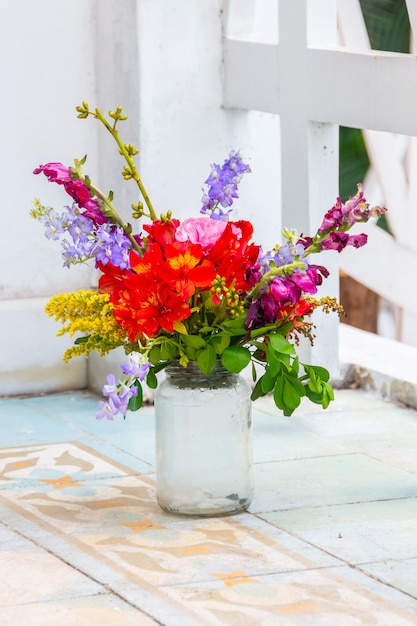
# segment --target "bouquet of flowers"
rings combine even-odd
[[[327,213],[314,236],[299,235],[293,230],[283,229],[283,242],[268,252],[252,241],[253,225],[247,220],[231,220],[232,205],[238,194],[238,186],[243,176],[251,171],[239,152],[232,150],[222,166],[214,163],[206,181],[200,214],[180,221],[169,212],[158,217],[133,160],[138,151],[133,145],[122,143],[117,125],[126,118],[120,106],[105,117],[99,109],[91,110],[84,101],[77,109],[79,118],[95,117],[111,133],[125,162],[122,175],[136,183],[141,198],[132,208],[133,219],[149,219],[136,233],[130,223],[125,223],[114,206],[112,192],[104,194],[83,171],[85,159],[75,160],[73,168],[54,162],[39,166],[33,173],[43,173],[50,181],[60,185],[73,201],[60,213],[36,200],[31,214],[45,226],[45,236],[61,242],[63,263],[66,267],[93,259],[100,272],[97,289],[55,295],[47,302],[46,313],[62,323],[60,333],[76,337],[73,346],[64,353],[64,361],[97,350],[102,356],[121,345],[130,359],[121,366],[123,374],[119,382],[109,373],[97,417],[112,419],[116,414],[139,409],[143,401],[143,381],[152,389],[158,385],[157,373],[174,362],[186,367],[191,360],[208,377],[218,361],[229,371],[239,373],[251,363],[254,383],[252,400],[272,392],[276,405],[286,415],[291,415],[304,396],[326,408],[334,397],[326,368],[299,362],[296,350],[301,335],[314,340],[311,316],[315,308],[340,313],[342,309],[334,298],[314,296],[329,272],[325,267],[311,262],[310,255],[325,250],[341,251],[347,246],[361,247],[367,242],[367,234],[349,235],[347,231],[355,224],[381,215],[386,209],[368,206],[360,184],[356,195],[343,204],[340,197]]]

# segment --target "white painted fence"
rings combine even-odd
[[[261,110],[279,114],[281,123],[282,207],[284,223],[296,223],[301,230],[310,231],[317,224],[319,212],[332,201],[336,185],[337,149],[336,124],[363,129],[371,166],[365,185],[366,194],[373,203],[379,201],[389,208],[389,222],[394,238],[372,224],[368,245],[360,251],[348,250],[340,258],[340,266],[344,271],[400,308],[402,315],[396,337],[417,346],[417,291],[412,287],[417,268],[416,240],[417,200],[416,138],[417,132],[417,58],[415,54],[401,54],[371,50],[358,0],[282,0],[266,2],[262,0],[246,3],[247,13],[241,14],[239,0],[229,0],[229,29],[225,42],[225,101],[227,106]],[[417,25],[417,0],[406,0],[413,34]],[[268,34],[255,33],[261,11],[263,20],[268,24]],[[277,24],[276,31],[271,30],[271,24]]]
[[[416,275],[414,234],[416,187],[414,169],[417,128],[417,61],[414,54],[402,55],[370,51],[356,0],[184,0],[73,0],[64,20],[60,3],[55,0],[20,0],[1,4],[0,36],[4,62],[0,66],[0,76],[5,94],[0,103],[4,127],[1,154],[3,240],[0,249],[0,393],[24,393],[85,386],[87,379],[86,363],[79,361],[63,367],[61,357],[66,341],[55,339],[56,325],[43,314],[44,301],[54,293],[90,286],[91,270],[62,270],[58,248],[43,238],[40,227],[27,216],[33,195],[58,208],[64,203],[60,190],[30,173],[41,161],[58,160],[70,164],[73,158],[88,154],[88,171],[103,189],[113,188],[118,206],[127,217],[133,191],[120,177],[120,165],[110,140],[93,121],[76,120],[75,107],[83,98],[107,111],[121,103],[129,114],[125,138],[141,146],[140,169],[158,212],[170,209],[179,217],[199,212],[202,185],[212,161],[221,162],[230,146],[241,148],[250,159],[253,172],[243,183],[236,215],[254,221],[256,240],[270,247],[278,240],[282,224],[312,232],[337,195],[338,124],[369,129],[365,135],[372,160],[372,171],[364,186],[372,204],[383,200],[389,208],[395,240],[379,230],[373,231],[367,248],[340,257],[343,269],[403,309],[403,337],[413,343],[415,335],[408,330],[417,311],[417,297],[405,279]],[[324,323],[327,342],[322,340],[313,357],[337,368],[337,324],[326,318]],[[332,255],[332,277],[325,290],[337,293],[337,254]],[[413,26],[417,0],[407,0]],[[107,366],[93,361],[101,377]],[[408,136],[404,142],[383,130]]]

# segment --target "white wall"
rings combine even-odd
[[[0,255],[0,394],[26,393],[86,386],[87,369],[84,360],[77,360],[67,365],[62,365],[62,352],[70,343],[69,339],[56,339],[57,325],[43,313],[45,301],[54,293],[88,287],[92,270],[87,267],[63,269],[58,245],[45,239],[42,227],[28,216],[33,197],[40,197],[44,203],[59,209],[67,203],[67,198],[60,187],[48,183],[43,176],[33,176],[32,171],[38,164],[56,160],[71,165],[74,158],[88,154],[87,170],[96,180],[100,170],[99,147],[101,138],[93,121],[77,120],[75,106],[85,99],[95,105],[114,106],[106,102],[106,88],[99,89],[98,76],[105,87],[108,70],[119,73],[121,69],[108,61],[116,51],[111,46],[117,46],[120,53],[120,20],[125,19],[124,7],[135,7],[135,2],[100,2],[100,12],[95,0],[73,0],[70,5],[54,0],[11,0],[0,3],[0,38],[3,62],[0,66],[0,80],[3,87],[0,108],[2,121],[1,172],[3,199],[2,217],[3,235]],[[119,83],[113,74],[111,87],[117,98]],[[113,38],[107,38],[105,31],[110,24]],[[107,25],[102,22],[101,17],[107,19]]]

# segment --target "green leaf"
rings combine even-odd
[[[330,376],[329,372],[326,368],[319,366],[317,366],[302,364],[305,371],[309,374],[310,378],[312,378],[311,372],[314,372],[314,377],[316,377],[325,382],[329,382]]]
[[[229,319],[223,322],[221,326],[227,328],[238,328],[245,329],[246,315],[242,315],[238,317],[233,319]],[[246,329],[245,332],[247,332]]]
[[[197,335],[183,335],[181,338],[183,343],[188,346],[195,349],[200,349],[205,347],[206,346],[206,342],[201,336]]]
[[[150,389],[156,389],[158,382],[155,372],[153,368],[149,368],[146,378],[146,382]]]
[[[254,363],[252,361],[252,378],[253,382],[256,382],[257,378],[257,373],[256,368]]]
[[[319,391],[312,391],[309,387],[305,387],[306,395],[309,399],[311,401],[316,404],[321,404],[324,409],[328,408],[331,401],[334,400],[334,393],[333,389],[330,384],[322,381],[319,385]]]
[[[207,344],[206,347],[200,350],[197,354],[197,363],[199,368],[205,375],[209,376],[214,368],[216,361],[216,353],[213,347]]]
[[[262,382],[263,376],[259,378],[252,391],[251,398],[252,401],[254,401],[260,397],[265,395],[265,394],[262,390]]]
[[[189,359],[190,360],[195,361],[197,358],[197,353],[196,349],[189,346],[188,346],[185,351],[186,355]]]
[[[276,405],[280,410],[284,410],[283,393],[284,380],[282,376],[277,379],[274,389],[273,398],[274,396],[274,401]]]
[[[90,337],[91,336],[84,336],[80,337],[79,336],[76,340],[75,338],[74,344],[77,345],[85,343],[87,343]]]
[[[288,355],[295,354],[295,350],[294,346],[285,339],[285,337],[280,334],[270,334],[268,336],[269,344],[273,350],[279,353]]]
[[[272,375],[270,369],[266,369],[265,373],[262,378],[262,390],[264,395],[270,392],[274,387],[277,379],[277,375]]]
[[[267,358],[268,365],[268,369],[269,369],[271,374],[276,377],[281,371],[283,367],[283,360],[276,358],[276,354],[272,350],[268,355],[268,360]],[[288,363],[289,365],[289,361],[288,359]]]
[[[159,347],[155,346],[150,350],[149,355],[149,361],[153,364],[151,365],[155,365],[159,363],[161,359],[161,352]]]
[[[135,384],[137,388],[137,395],[130,398],[128,404],[128,409],[132,411],[135,411],[141,408],[143,400],[143,392],[142,387],[140,383],[141,382],[137,380]]]
[[[209,339],[209,344],[213,346],[217,354],[221,355],[226,348],[230,345],[230,335],[224,334],[215,335]]]
[[[300,383],[298,379],[291,376],[284,376],[283,394],[283,398],[284,406],[292,411],[299,406],[302,397],[306,395],[304,385]]]
[[[248,331],[246,330],[245,325],[246,320],[245,316],[241,316],[234,319],[229,319],[223,322],[219,326],[226,334],[234,336],[246,335]]]
[[[249,363],[251,359],[251,354],[248,348],[246,348],[239,346],[230,346],[225,349],[221,356],[221,360],[224,367],[228,370],[234,373],[238,373],[242,371]]]
[[[160,355],[162,360],[175,360],[178,356],[178,350],[177,346],[168,339],[167,339],[161,344],[160,351]]]

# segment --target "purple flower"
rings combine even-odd
[[[343,204],[340,197],[338,197],[335,204],[325,215],[321,225],[317,233],[322,234],[332,231],[335,231],[340,229],[347,230],[354,224],[358,222],[366,222],[372,217],[379,217],[386,212],[385,208],[377,206],[370,208],[364,196],[363,192],[362,185],[358,183],[357,187],[358,191],[356,195],[349,198],[347,202]],[[338,249],[336,248],[323,248],[326,249]]]
[[[83,214],[78,214],[69,210],[66,212],[67,224],[66,230],[71,236],[75,244],[81,242],[84,244],[88,242],[88,239],[94,229],[93,222]]]
[[[263,273],[261,265],[258,263],[253,266],[246,269],[244,277],[250,288],[252,288],[262,279]]]
[[[60,235],[62,235],[65,231],[65,222],[63,216],[58,214],[55,210],[49,208],[45,210],[45,214],[39,217],[39,221],[45,225],[45,235],[48,239],[55,240],[59,240]]]
[[[291,281],[305,293],[314,294],[317,292],[317,285],[321,285],[323,280],[323,276],[327,277],[329,273],[325,267],[312,265],[305,271],[298,271],[294,272],[291,276]]]
[[[367,242],[367,235],[364,233],[350,236],[344,232],[330,232],[328,237],[321,243],[321,250],[335,250],[340,253],[344,248],[350,245],[356,248],[364,246]]]
[[[221,219],[227,221],[230,210],[225,213],[220,207],[226,208],[231,206],[235,198],[238,198],[238,186],[243,176],[246,172],[250,172],[249,166],[243,162],[239,151],[232,150],[229,154],[229,158],[225,160],[223,165],[212,164],[210,176],[206,179],[205,184],[209,187],[202,199],[203,205],[200,212],[204,214],[208,214],[215,219]]]
[[[319,233],[324,233],[342,227],[344,223],[344,206],[341,201],[341,197],[338,197],[334,206],[326,213],[324,217],[321,225],[318,230]]]
[[[276,277],[271,280],[269,284],[269,291],[270,295],[277,304],[281,305],[289,301],[296,301],[301,293],[301,289],[296,287],[292,282],[290,278]]]
[[[103,388],[103,394],[108,398],[107,402],[103,401],[99,401],[99,405],[101,409],[96,415],[97,420],[105,417],[108,419],[112,419],[119,413],[124,417],[126,415],[130,398],[137,395],[137,387],[129,387],[126,383],[122,382],[116,383],[114,375],[108,374],[107,379],[107,383]]]
[[[356,248],[358,248],[364,246],[367,242],[368,237],[367,234],[363,233],[362,234],[354,235],[349,236],[348,245],[350,245]]]
[[[91,247],[90,255],[96,257],[96,263],[101,262],[104,266],[109,262],[113,265],[125,269],[129,267],[129,251],[132,246],[130,241],[121,227],[115,227],[108,224],[101,224],[95,233],[96,240]]]
[[[131,377],[131,379],[138,379],[142,382],[144,380],[150,367],[151,367],[151,363],[140,363],[138,359],[134,357],[130,357],[128,364],[122,364],[121,368],[123,372]]]
[[[102,224],[108,222],[109,220],[101,211],[97,200],[93,199],[87,186],[79,179],[73,180],[65,184],[65,190],[81,208],[85,209],[84,215],[92,220],[95,224]]]
[[[248,330],[253,330],[275,323],[279,310],[279,306],[275,300],[270,294],[263,293],[259,298],[251,303],[249,307],[245,324],[245,328]]]
[[[328,237],[321,244],[321,250],[336,250],[340,253],[346,246],[348,242],[349,238],[348,234],[344,232],[330,232]]]
[[[99,405],[101,410],[96,413],[96,419],[100,420],[104,418],[111,420],[118,414],[119,410],[119,406],[116,405],[111,398],[107,402],[103,401],[99,401]]]

